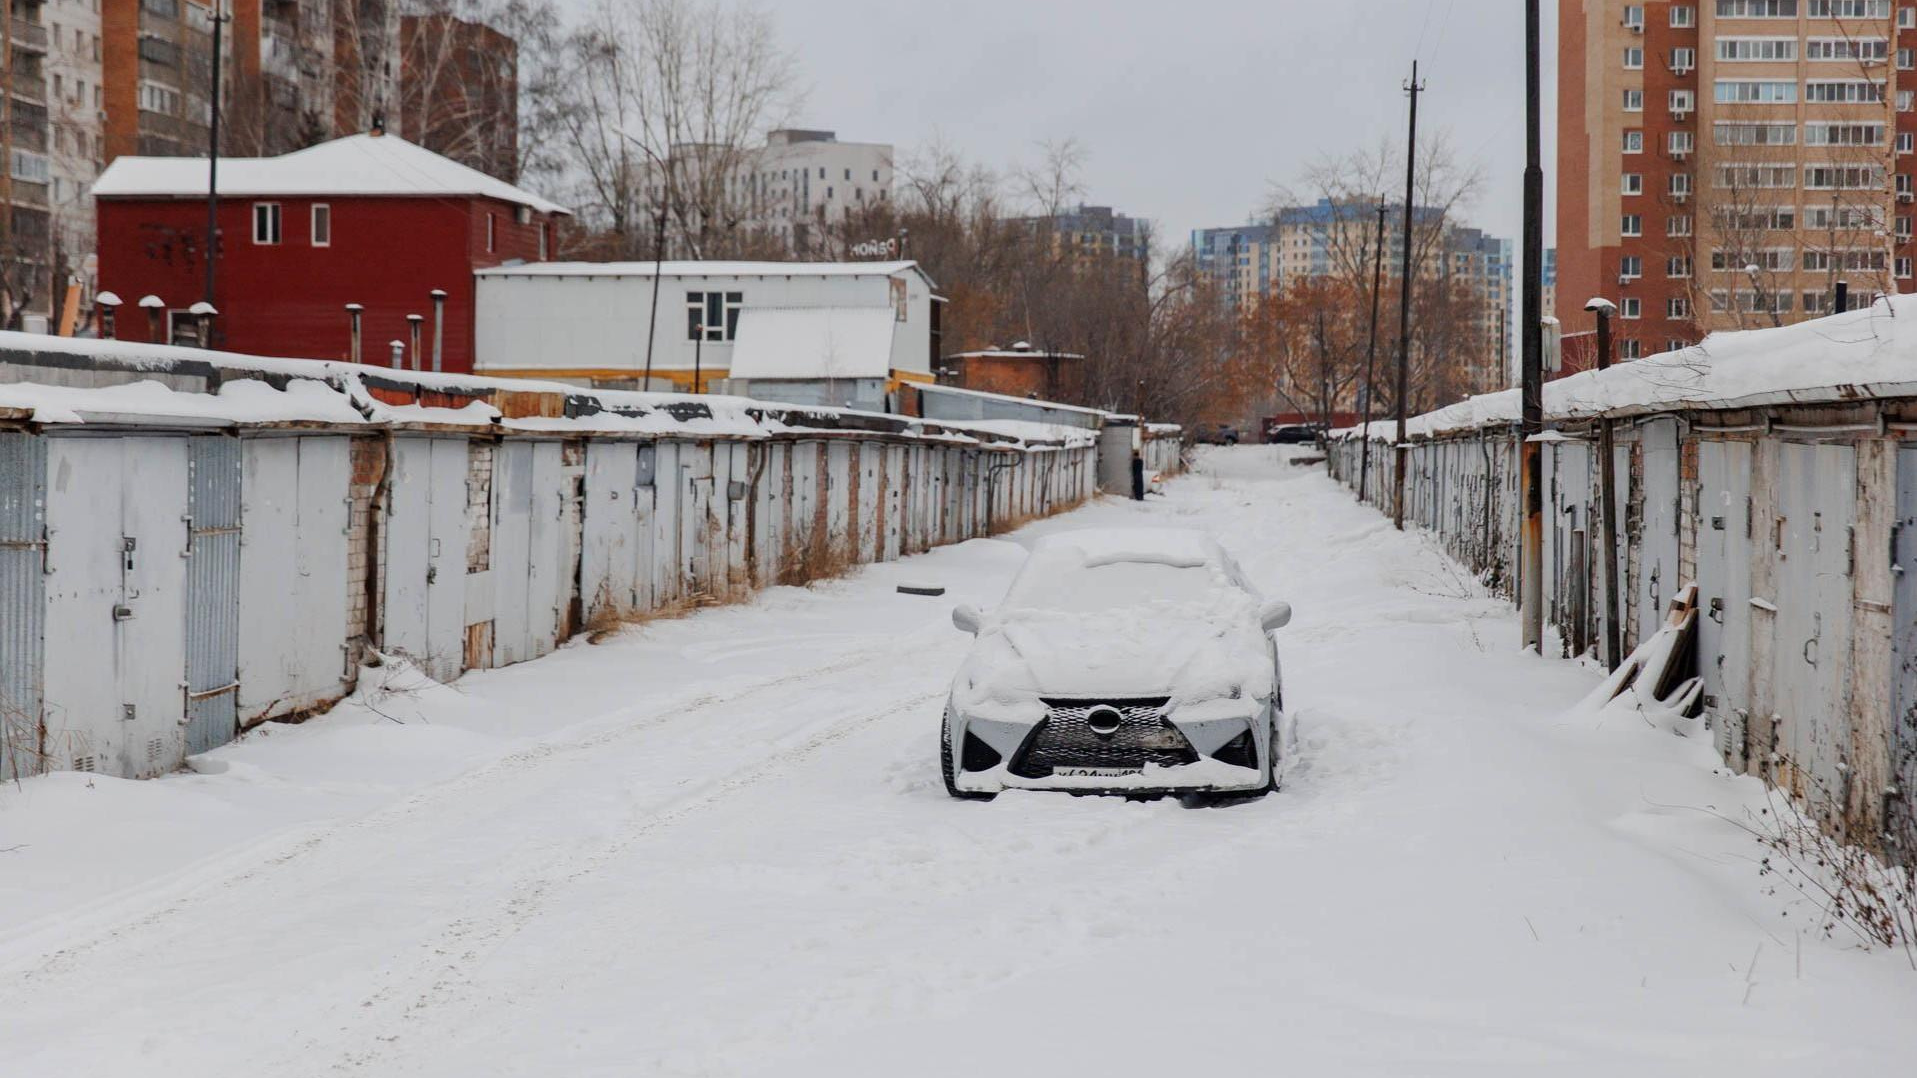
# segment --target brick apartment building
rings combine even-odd
[[[1656,0],[1561,0],[1557,241],[1558,314],[1568,334],[1592,328],[1584,300],[1601,295],[1619,304],[1619,355],[1628,359],[1694,343],[1709,331],[1784,324],[1829,312],[1837,282],[1847,282],[1856,305],[1874,294],[1911,288],[1913,173],[1917,173],[1917,5],[1885,0]],[[1571,350],[1566,369],[1580,369],[1591,358]]]

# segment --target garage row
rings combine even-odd
[[[1800,797],[1830,830],[1876,846],[1908,844],[1917,834],[1911,812],[1917,781],[1917,560],[1917,452],[1903,402],[1683,411],[1613,420],[1619,524],[1615,558],[1620,636],[1627,651],[1657,632],[1677,591],[1697,584],[1696,674],[1704,681],[1702,703],[1718,752],[1732,769],[1761,776]],[[1406,448],[1406,519],[1432,531],[1454,557],[1502,591],[1515,594],[1520,470],[1518,435],[1507,423],[1419,436]],[[1542,437],[1545,616],[1566,656],[1594,654],[1605,628],[1597,421],[1567,422]],[[1332,473],[1356,489],[1361,463],[1368,456],[1367,496],[1389,511],[1395,487],[1391,447],[1351,437],[1330,443]]]
[[[782,423],[754,438],[438,429],[419,423],[328,430],[323,424],[233,424],[219,430],[95,422],[0,428],[0,776],[69,768],[135,778],[166,772],[261,721],[304,717],[349,693],[370,652],[406,656],[437,680],[542,656],[576,633],[664,609],[735,600],[765,585],[803,581],[992,532],[1077,505],[1096,492],[1097,456],[1090,437],[1044,442],[900,425],[895,433],[794,430]]]

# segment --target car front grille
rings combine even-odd
[[[1194,763],[1199,757],[1184,736],[1166,720],[1169,697],[1105,699],[1043,699],[1047,712],[1015,757],[1009,769],[1012,774],[1029,779],[1049,778],[1059,767],[1092,767],[1137,770],[1148,764],[1172,766]],[[1103,706],[1119,712],[1117,729],[1101,734],[1093,729],[1088,717]]]

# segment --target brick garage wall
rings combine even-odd
[[[375,549],[372,524],[375,499],[387,465],[387,443],[383,437],[354,438],[351,447],[351,475],[349,491],[347,644],[349,661],[355,669],[365,658],[372,636],[369,620],[369,581],[383,580],[383,544]]]

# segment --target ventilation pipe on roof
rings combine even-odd
[[[1849,286],[1847,280],[1839,280],[1835,283],[1834,300],[1832,308],[1833,313],[1841,313],[1848,310]]]
[[[412,369],[416,371],[422,369],[422,356],[421,351],[423,316],[416,313],[409,313],[406,317],[410,330],[410,340]]]
[[[344,308],[349,314],[350,330],[350,345],[349,356],[350,362],[357,364],[361,362],[361,321],[363,306],[357,303],[347,303]]]
[[[432,364],[433,372],[438,373],[442,371],[442,353],[445,301],[448,293],[442,289],[432,289],[431,294],[434,311],[434,340]]]
[[[209,302],[203,300],[195,303],[189,308],[189,313],[195,317],[198,346],[204,350],[211,347],[213,319],[218,313],[215,307]]]
[[[147,311],[148,325],[148,341],[155,343],[166,343],[161,336],[161,319],[166,305],[157,295],[149,294],[138,300],[138,306]]]
[[[391,353],[391,365],[394,370],[405,369],[405,343],[397,338],[389,342]]]
[[[116,334],[115,319],[117,308],[122,302],[115,292],[101,291],[95,297],[94,305],[100,319],[98,333],[100,339],[113,339]]]

